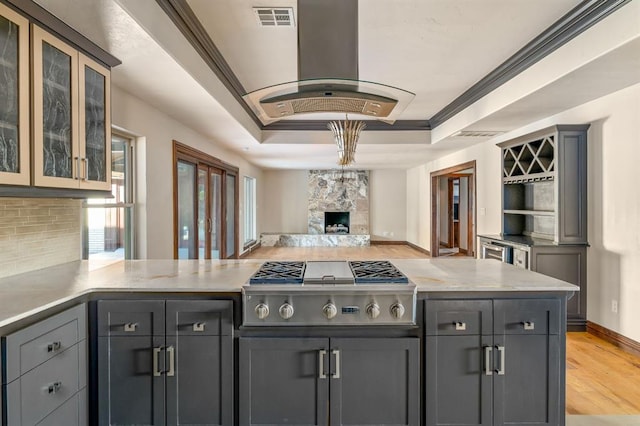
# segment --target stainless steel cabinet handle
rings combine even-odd
[[[207,323],[202,322],[198,322],[193,324],[193,331],[196,332],[204,332],[205,330],[205,324]]]
[[[81,158],[79,157],[75,157],[76,163],[76,174],[75,178],[76,180],[80,180],[81,162]]]
[[[324,359],[326,355],[327,351],[325,350],[320,350],[318,351],[319,355],[319,379],[326,379],[326,375],[324,367]]]
[[[166,351],[169,355],[169,369],[166,375],[169,376],[175,376],[175,348],[172,346],[166,347]]]
[[[455,322],[455,330],[460,331],[465,331],[466,329],[466,323],[462,322]]]
[[[340,377],[340,351],[336,349],[335,348],[332,352],[335,356],[335,372],[332,376],[333,379],[339,379]]]
[[[137,328],[138,324],[139,323],[128,323],[124,325],[124,331],[127,332],[135,332]]]
[[[493,371],[491,367],[491,356],[493,348],[494,347],[488,346],[484,346],[484,353],[485,375],[489,376],[493,375]]]
[[[49,343],[47,346],[47,352],[55,352],[59,350],[60,350],[61,346],[62,346],[60,341],[54,341],[56,342]]]
[[[500,345],[496,345],[496,347],[499,353],[499,366],[497,371],[496,371],[498,375],[504,375],[505,373],[505,347]]]
[[[159,369],[159,357],[161,352],[163,348],[161,347],[156,347],[158,348],[153,348],[153,377],[157,377],[161,376],[162,372]]]
[[[57,381],[48,385],[46,388],[48,394],[54,394],[58,392],[62,386],[62,382],[61,381]]]
[[[524,330],[533,330],[535,329],[535,325],[534,322],[530,321],[525,321],[522,323],[524,327]]]

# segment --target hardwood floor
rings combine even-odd
[[[608,414],[640,414],[640,357],[625,352],[612,344],[589,333],[583,332],[573,332],[567,334],[567,394],[566,413],[571,414],[587,414],[591,415]]]
[[[567,336],[567,369],[566,410],[567,414],[589,415],[621,415],[640,414],[640,358],[625,352],[610,343],[591,334],[571,332]],[[430,257],[406,245],[375,245],[368,247],[336,248],[324,247],[302,248],[278,247],[261,247],[247,257],[255,259],[299,260],[334,260],[338,259],[363,260],[417,258]],[[575,420],[571,425],[578,425],[581,420]],[[623,420],[621,424],[635,424]],[[596,419],[594,424],[605,424]]]
[[[244,258],[257,259],[290,260],[366,260],[401,259],[429,258],[429,256],[407,245],[401,244],[397,245],[374,245],[367,247],[260,247]]]

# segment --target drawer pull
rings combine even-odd
[[[138,324],[139,323],[126,323],[124,326],[124,331],[127,332],[135,332],[137,328]]]
[[[535,329],[535,325],[534,322],[530,321],[526,321],[522,323],[524,327],[524,330],[533,330]]]
[[[456,322],[454,323],[455,327],[455,330],[460,331],[465,331],[466,329],[466,323],[462,322]]]
[[[62,386],[62,382],[60,381],[58,381],[51,384],[49,384],[46,388],[48,394],[54,394],[58,392]]]
[[[54,352],[58,352],[56,351],[60,350],[62,345],[60,341],[56,341],[56,342],[49,343],[47,346],[47,352],[49,353]]]
[[[202,322],[198,322],[193,324],[193,331],[196,332],[204,332],[205,330],[205,324],[207,323]]]

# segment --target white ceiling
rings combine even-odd
[[[35,0],[40,4],[123,62],[112,73],[113,84],[151,104],[220,144],[225,145],[259,166],[270,168],[333,168],[337,157],[331,133],[327,131],[269,131],[260,129],[192,48],[154,0]],[[359,79],[395,86],[416,93],[415,98],[398,119],[403,120],[427,120],[451,102],[580,2],[573,0],[368,0],[359,2]],[[186,0],[242,85],[248,91],[297,79],[297,28],[260,28],[251,8],[259,6],[296,7],[296,0]],[[567,108],[614,90],[640,81],[640,73],[636,72],[638,56],[628,44],[625,54],[612,52],[582,70],[578,69],[548,84],[538,92],[516,99],[508,106],[455,129],[497,130],[508,131],[550,114],[544,109],[550,98],[552,110]],[[432,144],[430,131],[370,131],[364,130],[356,154],[356,167],[366,169],[412,167],[487,139],[440,136]],[[596,83],[613,63],[619,66],[610,83],[599,88]],[[324,114],[299,117],[305,119],[327,119]]]

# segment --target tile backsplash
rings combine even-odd
[[[0,198],[0,277],[4,277],[81,259],[81,211],[82,201],[70,199],[36,199]]]

